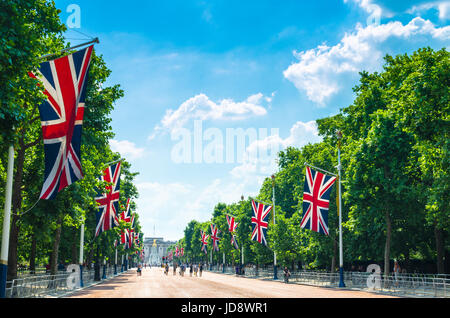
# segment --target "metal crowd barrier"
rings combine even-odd
[[[381,293],[403,297],[449,298],[450,294],[449,290],[450,286],[450,275],[440,274],[415,274],[409,273],[399,274],[397,277],[393,274],[386,277],[382,274],[377,274],[366,272],[344,272],[344,282],[347,289],[353,289],[365,291]],[[336,288],[339,287],[339,273],[334,273],[322,271],[301,270],[297,271],[291,271],[291,275],[289,279],[289,283],[303,284],[307,285]],[[243,277],[263,279],[273,279],[274,275],[273,268],[266,268],[244,267]],[[212,271],[217,273],[236,274],[236,267],[226,266],[224,269],[213,266]],[[278,281],[284,281],[283,269],[279,266],[277,274]]]
[[[67,286],[68,278],[73,273],[60,271],[55,275],[45,274],[27,275],[19,277],[11,281],[7,282],[6,294],[6,298],[35,298],[56,297],[60,297],[80,289],[79,287],[74,289]],[[106,279],[109,279],[121,274],[119,267],[117,270],[117,275],[114,274],[114,266],[108,266],[105,271],[105,278],[103,276],[103,268],[100,269],[100,281],[95,281],[95,273],[94,269],[83,269],[83,284],[84,288],[100,282]]]

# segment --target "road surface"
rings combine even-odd
[[[82,290],[72,294],[67,298],[184,298],[301,298],[388,298],[389,296],[361,291],[318,287],[294,284],[285,284],[281,282],[247,278],[208,272],[203,272],[202,277],[189,277],[189,273],[182,278],[178,273],[174,277],[171,268],[167,276],[163,274],[163,269],[154,267],[143,269],[142,276],[137,276],[136,271],[132,270],[113,279]]]

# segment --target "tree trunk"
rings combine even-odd
[[[60,241],[62,228],[62,216],[60,215],[57,220],[57,227],[55,231],[55,237],[51,259],[51,265],[50,263],[51,269],[51,274],[55,276],[57,272],[58,258]]]
[[[37,241],[34,227],[33,229],[32,240],[31,247],[29,263],[30,263],[30,272],[31,274],[35,274],[36,266],[36,262],[35,264],[36,258],[36,251]]]
[[[443,233],[442,229],[437,228],[435,224],[434,230],[436,246],[437,257],[436,261],[437,269],[437,273],[439,274],[443,274],[444,272],[444,244]]]
[[[385,247],[384,266],[384,274],[386,278],[389,274],[390,270],[390,254],[391,230],[392,232],[391,225],[391,221],[390,216],[388,210],[385,214],[386,226],[386,240]]]

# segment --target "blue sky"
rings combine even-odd
[[[110,146],[132,162],[132,169],[140,173],[136,181],[141,197],[136,201],[145,236],[157,235],[172,240],[180,239],[189,220],[208,221],[217,202],[236,203],[242,194],[247,197],[258,193],[262,181],[276,171],[274,150],[263,157],[257,151],[297,146],[319,141],[314,121],[336,113],[353,102],[352,88],[358,83],[358,72],[381,70],[384,55],[409,53],[425,45],[437,49],[450,46],[450,5],[448,1],[388,1],[366,0],[305,1],[130,1],[121,5],[108,1],[92,1],[56,0],[56,6],[62,10],[61,19],[65,23],[72,14],[65,9],[72,3],[80,8],[80,28],[69,29],[65,37],[75,45],[86,39],[81,33],[101,39],[95,50],[103,55],[112,73],[107,85],[120,84],[126,95],[118,101],[112,115],[112,126],[116,135]],[[257,137],[242,150],[244,161],[219,162],[177,163],[172,152],[180,142],[171,138],[181,132],[195,132],[195,124],[201,121],[203,133],[212,132],[225,137],[227,129],[247,129],[258,132]],[[211,142],[204,139],[201,145],[204,151]],[[224,137],[223,148],[229,149]],[[278,134],[270,134],[273,127]]]

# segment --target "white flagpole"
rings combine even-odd
[[[68,48],[62,50],[58,53],[53,53],[47,54],[43,56],[40,57],[40,59],[45,59],[54,55],[63,53],[67,51],[71,50],[87,45],[94,43],[100,43],[98,38],[94,38],[94,39],[88,42],[84,43]]]
[[[225,270],[225,252],[223,252],[223,267],[222,271],[224,274]]]
[[[275,175],[273,175],[271,176],[272,180],[273,194],[272,200],[273,208],[273,222],[274,226],[276,224],[275,219]],[[278,279],[277,274],[277,259],[275,249],[274,252],[274,280],[276,280]]]
[[[117,275],[117,262],[118,254],[117,245],[115,248],[115,258],[114,271],[114,275]]]
[[[338,131],[335,133],[337,134],[338,142],[338,166],[336,167],[338,171],[338,175],[339,183],[338,181],[339,201],[339,209],[338,207],[339,213],[339,274],[340,278],[339,283],[339,287],[345,287],[344,279],[343,274],[343,251],[342,228],[342,215],[341,192],[341,169],[342,169],[340,157],[340,147],[342,136],[342,132]]]
[[[7,180],[5,192],[4,214],[3,223],[2,240],[0,262],[0,298],[6,298],[6,287],[8,264],[9,241],[10,229],[11,203],[12,201],[12,192],[14,160],[14,147],[11,145],[9,148],[8,160],[7,175]]]
[[[79,255],[80,273],[80,287],[84,287],[83,278],[83,268],[84,250],[84,241],[85,223],[84,219],[82,225],[81,223],[80,236],[80,246]]]

